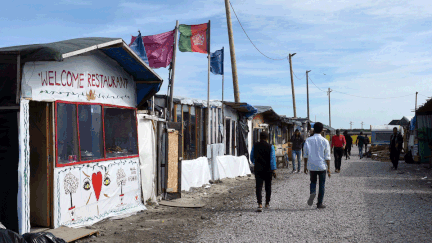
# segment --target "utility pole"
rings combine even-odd
[[[231,18],[230,11],[230,4],[229,0],[225,0],[226,13],[227,21],[228,32],[230,49],[231,63],[232,75],[233,81],[234,95],[235,101],[236,103],[240,103],[240,94],[238,86],[237,68],[236,65],[236,57],[235,52],[233,35]]]
[[[361,129],[363,129],[363,124],[365,123],[361,122]]]
[[[350,122],[350,130],[352,130],[352,126],[353,122],[351,120]]]
[[[306,76],[307,86],[306,84],[307,90],[307,119],[310,120],[309,113],[309,98],[308,83],[308,73],[312,70],[308,70],[307,72],[306,70]]]
[[[414,112],[416,112],[417,108],[417,98],[418,92],[416,92],[416,97],[415,104],[415,108]]]
[[[294,118],[296,118],[296,109],[295,96],[294,83],[293,78],[292,63],[291,59],[296,53],[291,54],[290,52],[289,56],[290,72],[291,76],[291,80],[292,94],[293,104]]]
[[[329,103],[329,125],[331,128],[331,109],[330,98],[330,94],[332,91],[329,87],[328,89]]]

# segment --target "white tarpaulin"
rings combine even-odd
[[[154,202],[156,201],[156,186],[155,182],[156,166],[156,145],[155,132],[156,122],[144,118],[144,115],[140,114],[138,116],[138,135],[140,162],[142,193],[144,201],[149,199]]]
[[[226,156],[218,156],[216,160],[217,161],[217,165],[216,167],[217,171],[216,175],[219,177],[215,179],[231,178],[234,178],[238,176],[246,176],[247,174],[251,174],[251,173],[248,161],[246,157],[244,156],[237,157],[235,156],[228,155]]]
[[[200,187],[205,184],[209,184],[209,180],[211,180],[210,167],[209,169],[208,159],[205,157],[201,157],[194,160],[183,160],[181,164],[182,164],[181,173],[181,190],[189,191],[190,187]]]

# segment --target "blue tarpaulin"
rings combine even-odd
[[[244,115],[247,119],[248,118],[256,114],[258,110],[254,107],[251,105],[247,104],[245,105],[241,105],[241,107],[243,107],[247,109],[249,111],[246,113],[244,113]]]
[[[416,122],[416,116],[415,116],[411,119],[410,124],[410,128],[411,132],[413,130],[415,130]]]

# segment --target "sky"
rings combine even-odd
[[[350,128],[350,121],[353,128],[367,128],[371,125],[387,125],[391,120],[414,115],[415,101],[415,91],[419,92],[417,104],[421,106],[432,93],[432,59],[431,52],[432,30],[432,6],[428,1],[410,0],[304,0],[300,1],[280,0],[231,0],[232,4],[246,32],[260,51],[275,60],[268,59],[257,51],[247,38],[231,9],[240,96],[240,100],[249,104],[271,106],[279,115],[294,116],[289,64],[286,58],[289,53],[296,53],[292,60],[297,117],[307,117],[307,103],[305,70],[309,70],[309,98],[310,120],[329,124],[329,98],[326,91],[331,88],[331,125],[335,128]],[[158,34],[175,29],[176,19],[181,24],[199,24],[211,21],[211,51],[225,48],[224,100],[234,101],[226,15],[224,0],[177,1],[111,1],[69,0],[41,1],[5,1],[0,11],[0,47],[51,42],[84,37],[119,37],[129,44],[131,39],[140,30],[143,36]],[[174,96],[207,99],[207,54],[181,52],[177,51]],[[222,76],[211,74],[210,99],[222,100]],[[168,68],[154,69],[165,80],[158,94],[167,94]]]

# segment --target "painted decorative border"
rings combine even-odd
[[[55,228],[63,225],[66,226],[77,227],[87,225],[91,222],[99,221],[108,217],[120,215],[124,213],[129,213],[147,209],[142,203],[141,192],[139,195],[139,199],[137,204],[120,208],[113,209],[106,212],[105,213],[95,217],[91,217],[74,221],[73,223],[63,224],[61,223],[62,213],[61,215],[60,197],[61,193],[60,178],[60,173],[65,173],[65,172],[74,170],[78,168],[81,170],[85,167],[97,168],[101,169],[105,172],[111,167],[117,165],[135,164],[137,168],[137,184],[138,182],[140,193],[141,191],[141,175],[139,161],[139,158],[125,159],[114,161],[94,162],[96,163],[82,164],[73,166],[56,168],[55,173],[56,187],[55,189],[56,193],[55,197],[56,199],[55,203],[56,207],[55,212],[56,210],[55,221],[56,221]]]
[[[86,94],[83,92],[79,93],[71,92],[63,92],[53,91],[43,90],[39,92],[42,93],[44,93],[54,95],[54,94],[65,95],[68,97],[70,95],[77,95],[78,97],[83,96],[88,96],[88,94]],[[107,95],[107,96],[99,94],[100,95],[93,95],[98,98],[110,99],[108,98],[115,99],[121,99],[123,100],[125,98],[130,99],[130,96],[126,95],[122,96],[113,96]]]

